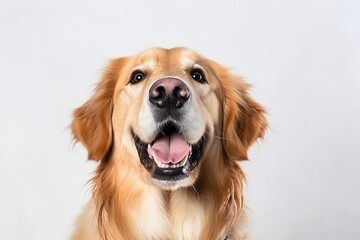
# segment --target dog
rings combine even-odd
[[[186,48],[152,48],[134,56],[113,59],[106,68],[91,98],[74,112],[70,127],[75,142],[79,142],[86,148],[89,160],[98,161],[97,169],[91,181],[92,187],[92,198],[79,218],[72,240],[122,240],[197,240],[248,239],[243,197],[243,188],[245,176],[239,165],[239,161],[246,160],[249,147],[258,139],[262,139],[268,126],[265,109],[250,97],[248,92],[250,85],[231,73],[227,68]]]

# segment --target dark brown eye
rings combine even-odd
[[[190,74],[191,76],[194,80],[200,82],[198,83],[203,83],[207,81],[205,80],[204,75],[201,70],[195,69],[193,70],[192,70]]]
[[[145,77],[145,74],[143,72],[139,71],[135,71],[132,75],[130,81],[133,85],[134,84],[141,82]]]

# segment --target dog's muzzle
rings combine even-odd
[[[133,132],[135,143],[141,163],[150,173],[152,178],[160,181],[173,182],[189,177],[190,172],[196,167],[201,156],[205,141],[204,135],[194,144],[189,143],[183,133],[184,130],[192,132],[187,127],[185,119],[186,114],[189,109],[190,90],[184,82],[176,78],[163,78],[154,82],[149,91],[149,102],[156,126],[156,137],[150,142],[144,142]]]

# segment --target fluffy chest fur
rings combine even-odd
[[[140,239],[200,239],[200,236],[206,223],[206,212],[202,204],[195,197],[183,190],[176,191],[170,195],[167,193],[163,193],[156,189],[152,189],[145,192],[146,198],[141,201],[139,209],[131,214],[133,219],[137,226],[136,236]]]
[[[194,188],[184,188],[173,191],[164,191],[155,186],[145,183],[130,170],[125,173],[117,170],[116,178],[110,169],[121,169],[116,163],[122,162],[118,159],[113,167],[94,178],[96,184],[94,189],[95,211],[95,216],[99,216],[100,221],[100,225],[97,226],[101,239],[136,239],[177,240],[210,239],[220,239],[227,234],[229,224],[227,220],[234,217],[230,210],[234,207],[231,199],[224,194],[224,211],[218,211],[222,208],[216,205],[215,197],[211,196],[211,192],[199,194]],[[104,190],[113,194],[104,199]],[[240,195],[240,192],[235,192],[223,191],[229,193],[229,195]],[[123,184],[119,185],[112,185],[114,179]],[[113,177],[107,181],[103,181],[109,176]],[[105,187],[104,182],[110,184]],[[123,162],[122,167],[127,166]],[[102,178],[101,182],[97,181]]]
[[[195,200],[193,196],[185,191],[178,191],[171,196],[165,195],[155,189],[144,192],[147,198],[137,202],[135,209],[128,209],[122,212],[123,216],[119,219],[118,224],[125,224],[122,226],[128,226],[129,222],[132,228],[128,229],[117,227],[112,215],[107,214],[105,232],[98,232],[99,227],[96,218],[97,211],[94,202],[90,203],[79,219],[81,224],[71,239],[75,240],[125,239],[133,239],[146,240],[150,239],[163,240],[181,240],[206,239],[204,232],[209,230],[208,222],[217,223],[216,219],[211,217],[212,211],[204,208],[204,204],[200,203],[199,199]],[[232,231],[233,239],[246,239],[244,230],[246,225],[242,219],[240,224],[238,223]],[[225,232],[225,228],[221,228],[220,232],[213,239],[223,239],[231,232]],[[106,238],[101,235],[106,234]]]

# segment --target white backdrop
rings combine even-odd
[[[246,199],[252,213],[250,220],[252,240],[295,240],[299,239],[350,240],[360,239],[360,153],[360,1],[311,0],[173,1],[68,1],[0,0],[0,228],[0,239],[56,240],[68,239],[73,227],[73,222],[88,198],[88,188],[84,186],[95,167],[94,163],[86,162],[86,153],[81,146],[71,147],[70,134],[67,127],[71,119],[71,112],[89,97],[93,85],[98,79],[102,68],[108,59],[137,53],[148,47],[157,46],[167,47],[186,46],[233,69],[253,85],[253,96],[268,109],[271,128],[264,142],[252,148],[249,161],[243,164],[248,176]]]

